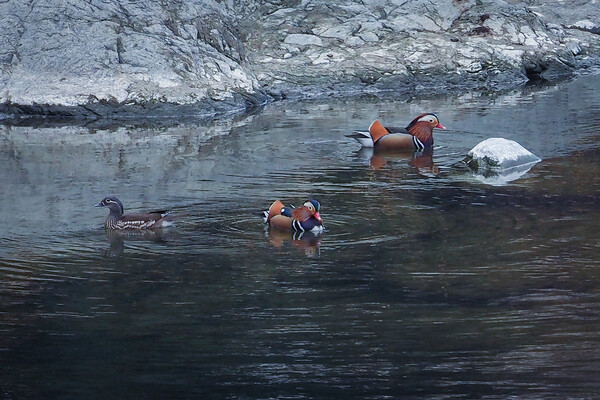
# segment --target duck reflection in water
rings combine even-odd
[[[415,168],[419,174],[426,176],[434,176],[438,175],[440,171],[438,166],[433,163],[433,148],[427,148],[422,151],[406,151],[379,149],[367,148],[363,147],[357,153],[358,157],[369,160],[369,164],[375,171],[383,168],[391,161],[405,161],[410,166]]]
[[[124,253],[126,241],[149,242],[158,243],[163,243],[167,242],[167,233],[161,229],[155,229],[153,230],[107,230],[106,233],[109,243],[109,248],[100,251],[104,257],[116,257],[120,256]]]
[[[287,232],[276,229],[268,228],[266,232],[269,242],[275,249],[282,249],[286,244],[291,243],[292,246],[303,251],[307,257],[317,257],[319,254],[319,248],[322,237],[321,233],[305,232]]]

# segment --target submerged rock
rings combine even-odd
[[[475,173],[475,177],[485,183],[495,185],[501,185],[519,178],[530,170],[541,159],[526,149],[518,143],[514,141],[502,138],[490,138],[481,142],[468,152],[467,157],[463,160]]]
[[[206,114],[251,107],[274,98],[310,97],[347,92],[392,90],[401,94],[472,88],[493,89],[517,85],[534,78],[557,79],[579,68],[600,65],[599,7],[588,0],[565,0],[548,5],[545,1],[419,0],[399,3],[393,0],[292,0],[267,2],[256,0],[184,2],[177,0],[90,0],[84,3],[70,2],[6,0],[0,3],[0,114],[53,114],[73,116],[114,116],[123,110],[150,115],[175,112],[181,105],[188,112]]]

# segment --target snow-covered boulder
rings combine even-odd
[[[530,170],[541,159],[526,149],[518,143],[514,141],[502,138],[490,138],[481,142],[468,152],[464,162],[475,171],[475,177],[485,183],[495,185],[501,185],[517,179]]]

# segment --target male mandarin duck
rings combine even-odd
[[[170,225],[171,223],[166,217],[169,211],[155,211],[146,213],[134,214],[124,214],[124,210],[123,205],[119,199],[113,196],[107,196],[102,201],[95,205],[95,207],[108,207],[110,211],[106,219],[104,224],[106,228],[114,230],[135,229],[139,230],[146,229],[155,229],[164,227]]]
[[[321,232],[323,229],[323,222],[319,214],[320,204],[317,200],[307,200],[302,207],[294,208],[286,207],[281,201],[277,200],[271,205],[267,211],[264,211],[264,221],[270,226],[281,230],[305,232]]]
[[[377,119],[371,124],[368,131],[354,131],[352,135],[346,135],[355,139],[364,147],[373,147],[376,149],[401,150],[414,150],[421,151],[433,145],[433,128],[447,129],[439,122],[438,117],[432,113],[424,113],[415,118],[406,128],[384,127]]]

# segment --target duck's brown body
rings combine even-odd
[[[151,212],[153,213],[137,214],[130,214],[124,215],[118,218],[109,214],[105,221],[105,227],[112,230],[133,229],[155,229],[163,227],[165,214],[158,212]]]
[[[439,121],[435,114],[422,114],[417,117],[405,128],[385,127],[377,120],[371,124],[368,131],[355,131],[349,136],[355,139],[365,147],[374,147],[375,149],[398,150],[416,150],[421,151],[433,145],[433,128],[446,129]]]

